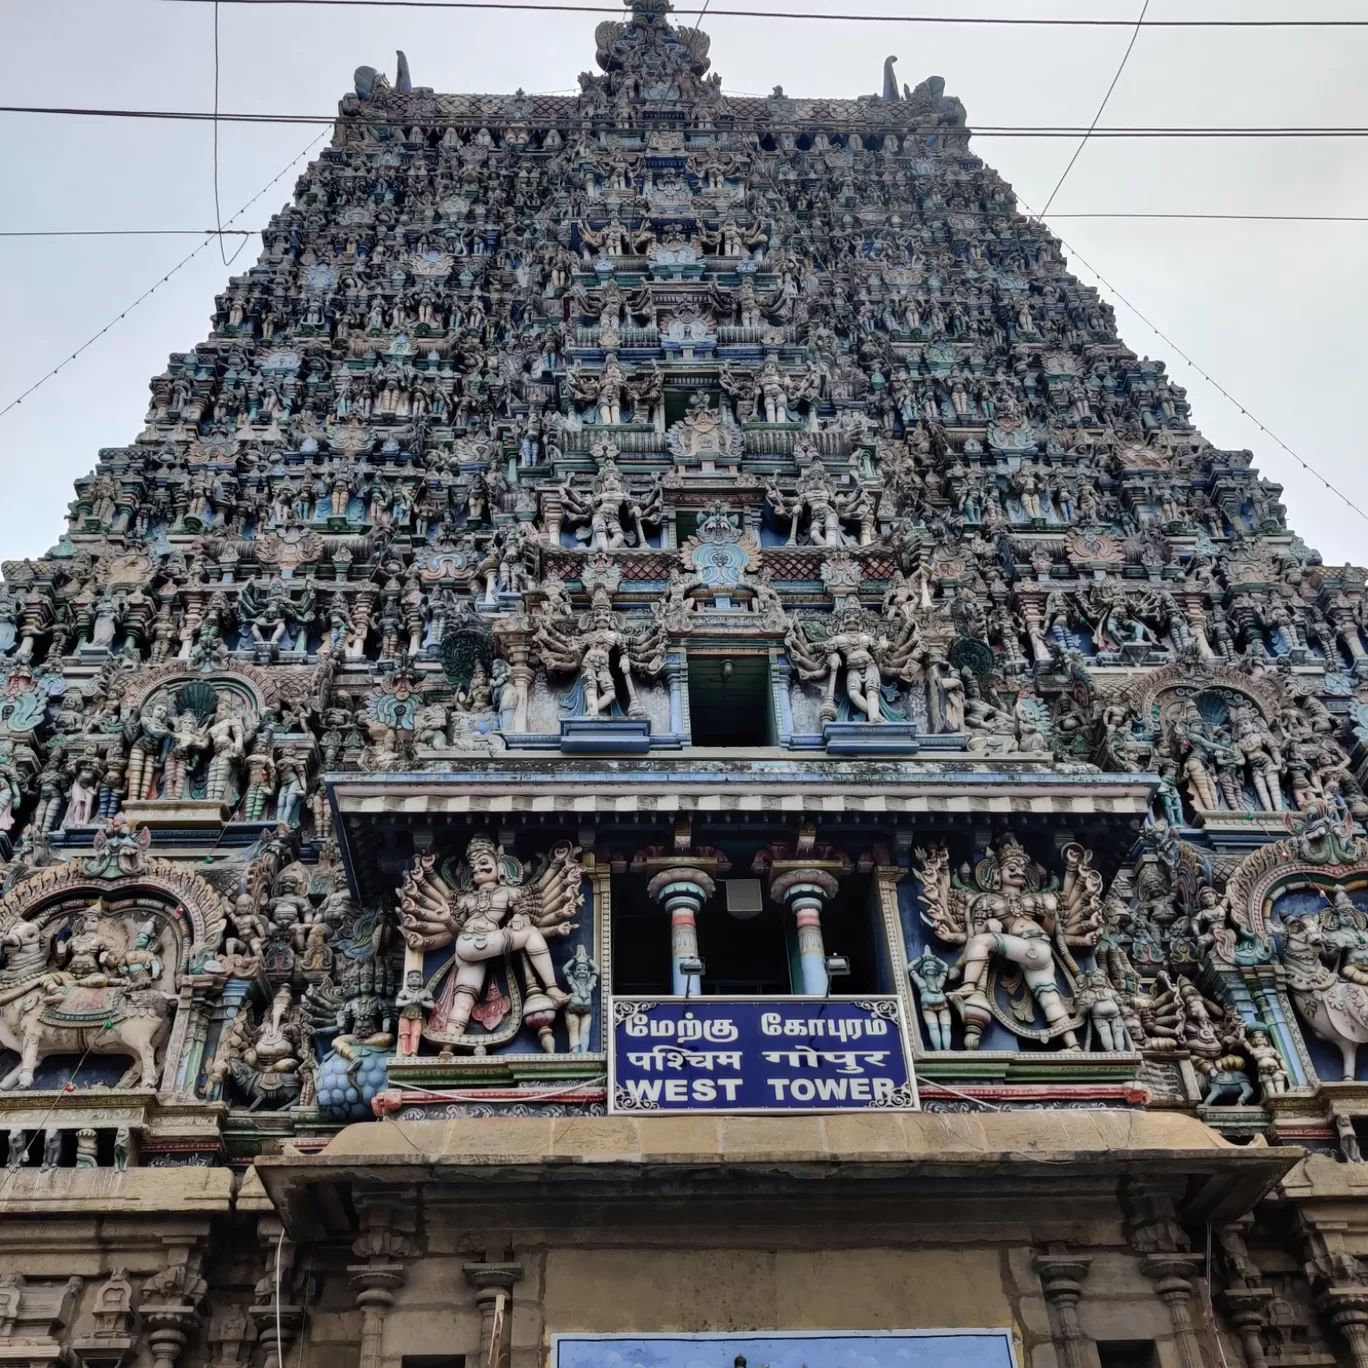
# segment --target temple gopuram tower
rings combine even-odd
[[[101,450],[47,556],[5,563],[0,609],[0,1357],[38,1368],[1368,1368],[1368,836],[1368,572],[1327,566],[1286,527],[1279,487],[1199,434],[1180,386],[1118,339],[1113,314],[973,150],[965,110],[938,78],[854,100],[727,94],[702,31],[673,22],[669,0],[630,0],[573,96],[445,95],[360,67],[329,144],[265,231],[261,257],[217,297],[209,336],[154,377],[145,427],[130,444]]]

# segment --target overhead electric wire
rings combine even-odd
[[[713,17],[946,25],[1001,25],[1006,26],[1130,28],[1134,22],[1126,19],[1017,16],[980,16],[822,12],[730,8],[711,11]],[[321,6],[456,10],[486,10],[623,15],[622,6],[520,3],[516,0],[220,0],[228,4],[275,6]],[[1349,28],[1368,27],[1368,19],[1205,19],[1189,20],[1169,19],[1146,21],[1145,28],[1269,28]],[[163,0],[168,3],[212,3],[216,0]]]
[[[977,125],[960,129],[940,128],[937,133],[962,132],[972,137],[1072,138],[1086,135],[1096,138],[1368,138],[1368,126],[1114,126],[1089,129],[1081,126]],[[250,113],[227,114],[223,112],[50,106],[0,105],[0,113],[53,116],[292,125],[394,126],[401,113],[370,118],[336,114],[321,115]],[[420,117],[426,128],[463,127],[480,123],[481,115],[473,113],[458,117]]]
[[[1149,7],[1150,0],[1145,0],[1140,15],[1118,67],[1089,127],[1083,136],[1050,195],[1037,221],[1043,220],[1098,124],[1128,62],[1134,48]]]
[[[246,230],[223,228],[198,230],[164,229],[86,229],[64,230],[0,230],[0,238],[54,238],[77,237],[146,236],[236,236],[249,237],[262,230]]]
[[[217,238],[222,262],[225,267],[230,267],[245,246],[245,236],[231,258],[227,256],[223,242],[223,224],[220,203],[219,178],[219,117],[220,62],[219,45],[219,5],[215,2],[213,12],[213,97],[214,101],[213,134],[213,189],[217,227]]]
[[[1201,377],[1231,403],[1263,433],[1287,453],[1309,474],[1320,480],[1323,486],[1367,523],[1368,514],[1266,425],[1240,400],[1216,380],[1181,347],[1151,320],[1069,243],[1056,232],[1055,237],[1069,255],[1070,261],[1079,263],[1107,290]]]
[[[1147,221],[1162,220],[1185,221],[1368,224],[1368,215],[1326,215],[1124,211],[1070,211],[1051,213],[1051,219],[1127,220]],[[0,239],[27,239],[91,237],[192,236],[212,237],[220,235],[227,236],[252,237],[270,230],[269,226],[257,229],[173,229],[169,228],[123,229],[0,230]],[[1006,214],[968,211],[983,217],[1001,218]],[[954,211],[957,217],[963,217],[967,211]]]
[[[34,392],[53,378],[137,307],[185,266],[207,246],[216,234],[208,236],[160,279],[108,323],[57,365],[0,409],[0,419],[19,406]],[[234,215],[227,222],[232,223],[265,194],[314,148],[324,135],[320,134],[316,137]]]

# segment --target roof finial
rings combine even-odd
[[[894,71],[894,67],[898,58],[890,56],[885,60],[884,69],[884,75],[882,99],[897,101],[902,98]]]

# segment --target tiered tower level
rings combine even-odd
[[[1077,1110],[1178,1127],[1236,1170],[1217,1204],[1239,1333],[1279,1362],[1330,1363],[1326,1337],[1368,1347],[1368,1302],[1323,1300],[1275,1355],[1278,1309],[1364,1280],[1305,1207],[1285,1285],[1254,1266],[1235,1224],[1306,1146],[1323,1175],[1360,1158],[1355,1129],[1368,1110],[1368,946],[1368,629],[1362,568],[1326,566],[1285,526],[1279,487],[1199,435],[1181,387],[1118,339],[1112,310],[1071,273],[1056,241],[973,151],[964,109],[937,78],[856,100],[729,96],[710,69],[706,34],[670,23],[668,0],[635,0],[622,20],[597,27],[597,67],[574,97],[442,95],[361,67],[326,148],[266,230],[260,259],[217,297],[210,336],[153,379],[145,428],[78,482],[67,529],[47,556],[3,566],[0,824],[8,834],[0,917],[0,1108],[10,1191],[42,1206],[60,1168],[247,1167],[266,1236],[346,1124],[447,1119],[481,1148],[478,1122],[658,1114],[862,1112],[871,1125],[1024,1112],[1010,1150]],[[397,1207],[336,1196],[316,1198],[318,1229],[386,1230],[353,1280],[365,1318],[382,1316],[411,1237]],[[1115,1168],[1150,1279],[1193,1275],[1175,1193]],[[192,1235],[157,1284],[163,1368],[202,1324]],[[498,1276],[477,1274],[486,1340],[503,1314]],[[1052,1307],[1083,1276],[1050,1264]],[[1183,1355],[1196,1333],[1164,1283]],[[366,1319],[365,1368],[380,1364],[378,1319]],[[258,1289],[256,1320],[294,1294]]]

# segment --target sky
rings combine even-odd
[[[1063,215],[1146,212],[1368,216],[1368,139],[1094,139],[1083,150],[1047,219],[1081,280],[1097,284],[1084,260],[1239,402],[1222,397],[1112,293],[1122,337],[1138,354],[1161,358],[1189,393],[1198,427],[1219,447],[1252,450],[1261,473],[1284,486],[1289,524],[1330,561],[1368,564],[1368,523],[1253,423],[1242,407],[1361,508],[1368,510],[1368,461],[1355,428],[1367,397],[1361,317],[1368,292],[1368,223],[1294,223],[1074,218]],[[395,48],[407,51],[415,84],[450,92],[570,91],[593,62],[595,26],[605,15],[224,4],[219,9],[221,111],[331,115],[362,63],[394,73]],[[880,89],[883,58],[896,53],[900,79],[912,85],[935,73],[966,106],[970,125],[1090,125],[1131,37],[1121,28],[1035,28],[743,19],[708,13],[713,63],[728,91],[850,98]],[[214,241],[80,357],[0,420],[0,560],[43,554],[64,528],[72,481],[92,468],[101,447],[128,445],[142,429],[151,377],[206,336],[215,293],[256,258],[258,238],[227,268]],[[1368,30],[1143,29],[1101,122],[1105,126],[1368,126]],[[215,221],[211,124],[0,114],[0,232],[94,228],[213,228]],[[3,104],[201,110],[213,108],[213,5],[156,0],[0,0],[0,49],[7,57]],[[0,238],[0,409],[122,312],[199,244],[196,238]],[[1138,19],[1143,0],[716,0],[717,8]],[[321,128],[226,125],[219,129],[219,197],[225,222],[300,155]],[[976,136],[971,146],[1038,211],[1078,144],[1070,140]],[[1148,19],[1363,18],[1362,0],[1150,0]],[[258,230],[289,200],[301,160],[235,224]]]

